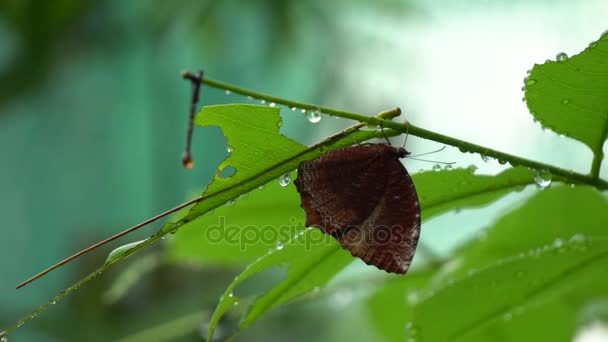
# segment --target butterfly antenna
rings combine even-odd
[[[383,124],[384,123],[380,122],[380,129],[383,136],[387,142],[388,145],[391,146],[393,145],[391,143],[384,131]]]
[[[422,159],[414,157],[407,156],[404,158],[406,158],[419,161],[435,163],[435,164],[452,165],[456,163],[457,162],[444,162],[432,160]]]
[[[446,147],[445,144],[444,146],[437,150],[423,153],[421,154],[410,156],[410,158],[415,157],[413,158],[418,157],[431,154],[436,153],[443,151]]]
[[[203,71],[201,70],[196,73],[196,74],[186,71],[182,73],[182,78],[185,79],[190,80],[192,85],[192,91],[188,124],[185,148],[184,152],[182,156],[182,163],[185,168],[190,169],[193,167],[193,162],[191,154],[191,144],[193,132],[193,123],[197,105],[199,97],[200,88],[203,78]]]
[[[406,121],[406,135],[402,148],[405,148],[409,134],[409,122]]]
[[[88,247],[57,263],[16,286],[17,290],[18,289],[30,283],[65,264],[87,253],[112,241],[130,233],[151,223],[159,219],[190,205],[198,202],[202,200],[202,195],[191,200],[181,204],[175,207],[144,221],[121,232],[105,239]]]

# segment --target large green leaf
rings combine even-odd
[[[240,331],[245,328],[266,311],[325,284],[354,259],[330,237],[322,235],[316,228],[303,235],[298,235],[284,245],[284,250],[267,254],[253,263],[231,283],[220,300],[212,319],[208,333],[210,337],[220,319],[239,298],[233,293],[236,287],[253,275],[273,266],[288,265],[288,274],[282,281],[262,295],[249,307],[239,326]],[[430,214],[423,215],[424,219],[457,207],[461,208],[487,204],[499,198],[512,190],[534,182],[534,174],[525,168],[515,168],[506,171],[497,176],[487,176],[475,175],[471,169],[461,169],[438,172],[432,171],[420,173],[413,176],[417,189],[421,193],[420,200],[423,214],[427,209]]]
[[[602,147],[608,133],[608,80],[608,35],[604,34],[601,39],[590,44],[588,48],[579,54],[568,58],[558,58],[558,61],[548,61],[541,65],[535,65],[525,83],[525,98],[529,109],[533,116],[544,126],[556,132],[576,139],[584,143],[591,148],[594,153],[601,153]]]
[[[252,191],[247,195],[236,200],[233,204],[219,207],[212,213],[205,215],[179,230],[169,242],[167,252],[171,261],[181,263],[238,265],[252,261],[266,253],[277,245],[277,241],[287,241],[299,230],[303,229],[304,214],[299,205],[300,201],[297,192],[293,186],[282,187],[278,182],[274,181],[265,185],[263,189],[257,189]]]
[[[442,282],[439,288],[427,287],[427,298],[415,307],[410,333],[422,339],[435,341],[460,339],[469,341],[501,338],[507,340],[563,339],[573,335],[576,323],[576,316],[583,306],[607,295],[608,291],[601,280],[608,268],[608,235],[605,224],[608,220],[608,200],[593,188],[581,187],[556,186],[539,193],[523,206],[502,218],[488,233],[486,241],[472,243],[452,258],[447,275],[453,279],[446,283]]]

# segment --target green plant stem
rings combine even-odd
[[[600,170],[603,159],[604,158],[603,147],[605,140],[605,138],[599,142],[599,143],[593,151],[594,155],[593,154],[593,159],[591,167],[591,176],[595,179],[599,179]],[[603,128],[602,137],[608,137],[608,121]]]
[[[261,93],[222,82],[205,78],[202,82],[210,87],[226,90],[242,95],[295,108],[318,112],[332,116],[363,122],[370,126],[379,126],[392,129],[400,133],[404,133],[456,147],[461,151],[467,153],[475,153],[496,159],[502,164],[509,163],[513,166],[524,166],[542,172],[550,172],[554,179],[568,183],[587,184],[603,190],[608,188],[608,182],[599,178],[599,167],[602,158],[595,157],[592,167],[593,171],[591,175],[579,173],[551,165],[509,154],[444,135],[413,125],[408,122],[400,123],[388,120],[345,111],[337,110],[312,104],[289,100]]]

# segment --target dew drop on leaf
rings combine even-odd
[[[228,153],[231,153],[233,150],[234,149],[230,146],[227,146],[226,149]]]
[[[284,244],[280,241],[278,241],[276,247],[277,250],[282,250],[284,248]]]
[[[572,236],[569,241],[570,245],[574,248],[574,250],[582,251],[586,251],[588,246],[588,243],[589,239],[584,235],[579,233]]]
[[[556,55],[556,61],[561,62],[566,61],[568,59],[568,55],[566,53],[562,52],[561,52]]]
[[[534,180],[538,187],[542,189],[546,188],[551,185],[552,181],[552,175],[547,171],[536,171],[535,173]]]
[[[276,105],[276,103],[272,102],[271,101],[268,105],[271,107],[275,107]]]
[[[266,100],[260,100],[260,103],[264,105],[266,104]]]
[[[0,342],[8,342],[8,338],[4,335],[0,336]]]
[[[317,111],[309,111],[306,115],[307,118],[310,123],[317,123],[321,121],[321,114]]]
[[[489,156],[483,155],[481,155],[481,159],[485,162],[488,163],[486,162],[491,162],[495,159]]]
[[[437,164],[435,164],[434,166],[433,164],[432,170],[435,171],[440,171],[441,169],[441,165]]]
[[[408,339],[409,340],[415,339],[420,333],[420,329],[411,322],[408,322],[405,327],[406,336]]]
[[[235,200],[233,199],[231,199],[226,202],[226,206],[230,206],[234,204],[235,202]]]
[[[225,92],[225,95],[230,95],[231,93],[231,91],[229,90],[225,90],[224,94]]]
[[[284,175],[280,176],[278,180],[280,186],[285,187],[289,185],[291,181],[291,177],[289,173],[285,173]]]

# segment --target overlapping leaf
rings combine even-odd
[[[210,337],[220,319],[238,298],[234,291],[237,286],[253,275],[273,266],[288,265],[288,275],[278,284],[256,299],[240,322],[239,329],[244,329],[265,312],[283,303],[323,285],[354,259],[331,238],[321,234],[316,228],[301,235],[297,235],[285,244],[283,250],[267,254],[252,264],[230,284],[220,301],[213,316],[208,335]],[[420,197],[422,212],[427,212],[425,219],[454,208],[456,206],[460,208],[478,206],[492,202],[514,189],[533,183],[534,177],[532,172],[524,168],[514,168],[495,176],[474,175],[471,169],[461,169],[439,172],[431,171],[414,175],[414,182],[421,196]]]
[[[412,285],[404,278],[392,283],[370,299],[370,308],[383,298],[383,292],[392,289],[402,291],[393,307],[392,316],[397,311],[402,319],[383,329],[383,333],[389,340],[404,339],[404,331],[416,339],[437,341],[452,340],[482,341],[499,338],[506,340],[562,339],[573,335],[578,314],[583,307],[608,294],[598,280],[608,266],[608,234],[603,223],[608,221],[608,200],[595,189],[588,187],[571,187],[558,185],[540,192],[524,205],[501,218],[488,232],[483,241],[472,241],[451,257],[443,272],[436,274],[445,280]],[[410,302],[404,298],[414,298]]]

